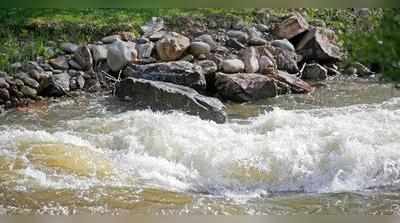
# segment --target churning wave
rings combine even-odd
[[[27,184],[23,179],[29,179],[40,187],[89,187],[99,185],[109,185],[156,187],[177,191],[198,192],[218,195],[291,191],[316,192],[351,191],[375,187],[398,187],[400,179],[400,98],[394,98],[381,104],[365,105],[357,105],[339,108],[288,111],[277,108],[250,120],[245,124],[232,123],[218,124],[179,113],[168,114],[148,111],[132,111],[100,118],[86,118],[66,121],[56,128],[39,131],[28,130],[23,128],[3,127],[0,133],[0,158],[10,160],[9,170],[13,169],[17,161],[23,163],[13,174],[24,177],[7,178],[8,182],[13,182],[16,187]],[[57,147],[58,154],[47,148]]]

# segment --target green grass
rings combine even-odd
[[[229,18],[240,19],[247,23],[260,22],[268,24],[274,21],[274,18],[287,16],[294,9],[251,9],[203,8],[205,9],[0,9],[0,59],[0,70],[9,70],[12,63],[33,60],[38,56],[48,58],[55,54],[48,48],[68,40],[77,43],[85,43],[95,41],[116,31],[127,31],[138,34],[140,25],[148,21],[154,16],[160,16],[167,18],[167,22],[173,23],[176,18],[182,16],[190,16],[206,21],[214,16],[222,16]],[[374,10],[371,16],[360,21],[354,14],[351,9],[296,9],[306,16],[307,20],[312,24],[320,24],[322,20],[328,27],[334,29],[339,35],[341,44],[348,49],[352,48],[354,38],[351,38],[352,33],[364,32],[377,24],[382,13],[380,9]]]

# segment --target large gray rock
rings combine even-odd
[[[88,70],[92,68],[93,66],[93,60],[91,52],[88,46],[81,46],[75,51],[74,56],[75,61],[81,66],[83,70]]]
[[[6,101],[10,99],[10,95],[9,91],[5,88],[0,88],[0,99],[4,99],[2,100]]]
[[[216,48],[217,50],[218,45],[214,40],[212,36],[208,34],[204,34],[202,35],[201,35],[195,38],[195,41],[198,41],[206,43],[210,46],[211,51],[215,50]]]
[[[178,61],[174,62],[170,62],[158,63],[143,65],[138,65],[132,64],[127,67],[124,71],[124,75],[128,77],[132,77],[145,79],[149,80],[169,82],[180,85],[188,86],[200,91],[205,90],[206,86],[206,82],[201,67],[185,61]]]
[[[94,62],[96,62],[96,63],[100,61],[108,59],[107,58],[108,50],[106,46],[104,45],[91,45],[90,47],[92,54]]]
[[[122,70],[127,64],[136,60],[137,56],[137,52],[135,48],[135,44],[125,42],[121,41],[115,41],[113,44],[109,45],[108,50],[107,59],[107,63],[111,70],[115,72]]]
[[[169,32],[161,39],[156,43],[156,47],[158,55],[162,61],[171,61],[180,59],[185,51],[189,48],[190,44],[190,39],[180,34],[173,32]]]
[[[139,109],[148,108],[157,111],[180,110],[192,115],[198,115],[201,119],[212,120],[218,123],[225,123],[226,117],[224,110],[224,105],[217,99],[208,97],[201,95],[194,90],[187,87],[170,83],[131,78],[128,78],[117,84],[116,91],[117,96],[122,99],[131,101],[134,107]]]
[[[286,39],[290,39],[308,30],[309,26],[307,22],[299,13],[295,13],[294,15],[285,20],[277,26],[275,30],[275,34],[280,38]]]
[[[302,79],[309,80],[316,80],[314,81],[324,80],[326,79],[328,75],[326,74],[328,73],[327,69],[320,65],[318,64],[315,63],[311,64],[307,64],[304,68],[302,75]]]
[[[278,47],[269,47],[270,46],[267,47],[274,57],[275,61],[276,61],[277,67],[280,70],[286,71],[293,74],[299,72],[299,69],[297,64],[298,56],[295,52],[285,49]]]
[[[262,34],[254,27],[253,27],[248,30],[248,32],[250,37],[248,43],[251,45],[255,45],[255,46],[259,45],[263,45],[267,43],[267,41],[266,40],[262,38]]]
[[[211,50],[211,48],[207,43],[198,41],[194,41],[196,42],[192,42],[190,46],[190,54],[191,52],[194,56],[205,55],[209,54]]]
[[[227,35],[231,38],[236,39],[240,42],[242,43],[246,43],[247,42],[249,38],[248,34],[242,31],[235,30],[231,30],[227,32]]]
[[[111,36],[107,36],[103,38],[102,39],[101,41],[106,44],[109,44],[119,40],[121,40],[121,39],[120,35],[109,35]]]
[[[35,89],[38,89],[40,85],[39,82],[32,78],[31,78],[29,74],[22,72],[18,73],[17,73],[15,77],[18,79],[20,79],[24,84],[29,86]]]
[[[67,53],[73,53],[80,47],[77,45],[72,43],[66,42],[67,43],[62,43],[61,45],[61,49],[62,49]]]
[[[243,71],[245,67],[245,65],[242,60],[236,59],[227,59],[222,62],[222,66],[223,72],[228,73],[238,73]]]
[[[55,74],[53,75],[47,79],[42,81],[41,83],[41,87],[40,94],[44,96],[57,97],[58,97],[62,96],[66,94],[66,92],[70,91],[70,76],[69,74],[64,72],[65,73]]]
[[[301,40],[296,46],[296,50],[299,54],[303,56],[303,60],[308,61],[312,61],[325,62],[329,63],[336,62],[342,60],[342,53],[339,47],[337,46],[335,33],[331,30],[324,28],[313,28],[305,34]]]
[[[10,87],[8,83],[5,78],[1,77],[0,80],[0,88],[9,88]]]
[[[230,100],[240,102],[251,101],[269,97],[273,97],[277,95],[277,87],[273,79],[263,75],[259,74],[246,73],[230,74],[217,73],[215,85],[219,95],[226,100]]]
[[[50,65],[54,68],[57,69],[66,70],[70,67],[69,66],[67,59],[66,60],[65,56],[59,56],[55,58],[49,60]]]
[[[32,98],[36,98],[37,94],[37,90],[25,85],[23,87],[22,85],[21,92],[22,92],[24,96]]]
[[[277,47],[285,49],[290,51],[295,52],[295,49],[292,43],[291,43],[286,39],[283,39],[279,40],[275,40],[271,42],[271,45]]]
[[[248,73],[257,73],[259,69],[258,55],[257,51],[254,47],[250,47],[245,49],[244,49],[240,52],[241,58],[244,63],[245,67],[245,72]]]

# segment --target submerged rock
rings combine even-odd
[[[206,89],[206,83],[204,75],[200,66],[184,61],[175,61],[177,62],[153,63],[155,64],[140,65],[130,64],[124,71],[124,75],[128,77],[141,78],[149,80],[159,81],[163,81],[186,86],[191,87],[195,89],[201,91]]]
[[[273,79],[263,75],[250,73],[226,74],[221,73],[217,73],[215,85],[219,95],[225,99],[234,101],[241,102],[256,100],[269,97],[273,97],[277,95],[277,87]]]
[[[226,115],[224,111],[224,105],[217,99],[208,97],[201,95],[194,90],[187,87],[164,82],[144,80],[144,79],[127,78],[116,85],[116,95],[121,99],[131,101],[134,107],[139,109],[150,108],[156,111],[180,110],[191,115],[198,115],[201,119],[212,120],[218,123],[224,123],[226,119]]]

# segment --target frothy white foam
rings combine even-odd
[[[65,127],[68,132],[32,131],[11,128],[0,133],[0,148],[12,150],[18,141],[27,139],[39,142],[52,141],[90,147],[104,152],[112,162],[120,175],[113,182],[126,185],[139,183],[181,191],[198,191],[216,194],[251,194],[268,191],[297,191],[316,192],[349,191],[381,186],[397,186],[400,179],[400,120],[399,99],[393,99],[380,105],[366,106],[353,106],[337,109],[290,111],[277,109],[251,120],[249,124],[228,123],[221,125],[178,113],[165,114],[148,111],[132,111],[104,118],[91,118],[67,121]],[[92,182],[107,183],[100,180]]]

